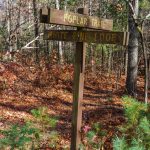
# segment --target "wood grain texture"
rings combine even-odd
[[[102,19],[98,17],[95,17],[81,14],[69,12],[61,10],[59,10],[48,8],[44,8],[40,10],[40,22],[43,23],[55,24],[62,25],[78,27],[81,27],[95,29],[112,30],[113,26],[113,20],[109,19]]]
[[[66,30],[51,30],[49,31],[45,31],[44,36],[44,40],[52,40],[63,41],[80,42],[94,43],[107,44],[113,44],[124,45],[128,45],[128,36],[129,36],[128,32],[118,32],[100,31],[84,31]]]
[[[82,104],[83,98],[84,80],[84,76],[85,64],[85,60],[86,44],[83,42],[77,42],[76,45],[75,54],[74,71],[74,84],[73,97],[72,118],[72,122],[71,139],[71,150],[78,150],[81,142],[81,135],[82,117]],[[87,9],[83,8],[79,8],[81,9],[78,9],[78,12],[83,14],[87,14],[88,13]],[[77,30],[80,32],[83,31],[83,28],[79,28],[78,26]]]

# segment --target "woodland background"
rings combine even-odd
[[[55,129],[60,133],[58,150],[65,145],[69,145],[70,137],[71,122],[73,81],[75,44],[70,42],[46,41],[43,40],[43,33],[45,29],[49,30],[58,29],[77,29],[74,27],[69,27],[58,25],[41,24],[39,21],[39,12],[40,8],[47,7],[69,11],[73,12],[77,12],[77,8],[82,7],[89,7],[89,15],[104,18],[113,19],[113,31],[130,31],[129,46],[126,47],[116,45],[87,44],[86,55],[85,87],[83,105],[83,126],[90,125],[95,122],[101,122],[103,130],[107,130],[107,135],[102,139],[105,144],[104,148],[107,150],[112,149],[111,141],[117,130],[114,128],[126,121],[123,115],[121,97],[124,95],[131,95],[139,100],[148,103],[148,98],[150,83],[150,22],[146,17],[150,12],[150,0],[137,0],[131,1],[134,10],[134,14],[130,8],[127,1],[123,0],[83,0],[81,1],[75,0],[1,0],[0,2],[0,112],[1,116],[0,123],[0,128],[4,129],[15,123],[22,125],[26,122],[26,119],[32,119],[31,110],[36,109],[42,106],[48,108],[48,114],[59,118],[58,124]],[[139,31],[143,34],[142,39],[140,37]],[[146,78],[149,82],[146,89]],[[147,73],[144,72],[147,66]],[[148,64],[145,66],[145,60]],[[144,43],[144,52],[143,47],[142,43]]]

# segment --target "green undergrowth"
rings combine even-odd
[[[130,98],[126,96],[127,97],[123,97],[123,103],[125,114],[126,119],[126,123],[119,128],[120,132],[121,132],[121,136],[117,136],[113,141],[113,144],[114,150],[150,150],[150,107],[149,103],[148,105],[138,101],[132,98]]]
[[[115,136],[112,143],[113,147],[113,150],[150,150],[150,104],[147,105],[147,104],[140,102],[135,99],[125,96],[122,101],[123,103],[124,110],[124,114],[126,119],[126,122],[118,128],[119,134],[120,135]],[[104,150],[106,137],[108,132],[102,129],[100,124],[99,123],[95,123],[92,127],[88,126],[83,127],[82,142],[80,146],[80,150],[88,150],[86,149],[95,150]]]
[[[20,125],[16,124],[15,125],[11,125],[10,128],[0,131],[3,137],[0,140],[0,149],[7,150],[7,149],[14,150],[32,150],[44,148],[50,148],[57,149],[57,142],[59,138],[59,135],[55,129],[58,119],[53,117],[50,117],[48,113],[48,109],[44,107],[40,107],[42,108],[32,110],[31,112],[34,118],[32,121],[28,121],[28,119],[24,125]]]
[[[82,135],[82,144],[80,144],[80,148],[78,149],[82,150],[86,150],[88,149],[95,150],[99,150],[104,148],[104,143],[106,138],[105,138],[107,134],[107,131],[103,129],[102,130],[102,125],[99,123],[94,123],[91,127],[89,126],[84,126],[82,132],[83,132]]]
[[[24,125],[20,125],[16,124],[7,129],[0,131],[0,133],[3,137],[0,140],[0,149],[5,150],[9,149],[12,150],[28,150],[45,149],[49,148],[50,149],[60,149],[59,140],[60,138],[58,133],[55,128],[57,124],[58,118],[51,117],[48,112],[48,108],[42,107],[41,108],[32,110],[31,112],[34,118],[31,122],[27,120]],[[119,134],[114,138],[112,143],[114,150],[150,150],[150,104],[145,104],[134,99],[126,96],[123,99],[124,114],[126,119],[126,122],[118,128]],[[90,149],[91,150],[104,150],[107,134],[107,130],[103,129],[101,124],[95,123],[91,126],[86,125],[82,129],[82,143],[79,149],[82,150]]]

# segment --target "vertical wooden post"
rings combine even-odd
[[[83,94],[84,82],[84,78],[85,60],[85,43],[81,42],[77,42],[76,45],[75,55],[74,74],[74,85],[73,100],[73,104],[72,121],[71,139],[71,150],[77,150],[79,149],[79,145],[81,141],[81,133],[82,115],[82,104]],[[79,8],[78,11],[78,13],[86,15],[88,14],[88,9],[83,8]],[[83,28],[77,28],[78,32],[79,31],[83,30]]]

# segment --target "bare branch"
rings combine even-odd
[[[29,47],[30,45],[31,44],[37,40],[39,40],[39,38],[41,35],[42,37],[44,33],[41,33],[40,35],[35,38],[31,41],[21,48],[22,49],[27,49],[38,48],[40,47]],[[50,27],[50,29],[54,28],[56,25],[54,25]],[[27,28],[29,28],[35,24],[32,24],[32,25]]]
[[[39,37],[43,35],[43,33],[42,33],[34,39],[28,43],[23,47],[20,49],[25,49],[32,48],[30,47],[29,46],[29,45],[36,41],[36,39],[37,41]],[[31,47],[33,48],[38,48],[40,47]]]
[[[126,2],[129,6],[129,8],[131,11],[133,19],[136,19],[137,17],[137,15],[135,13],[131,0],[125,0]]]

